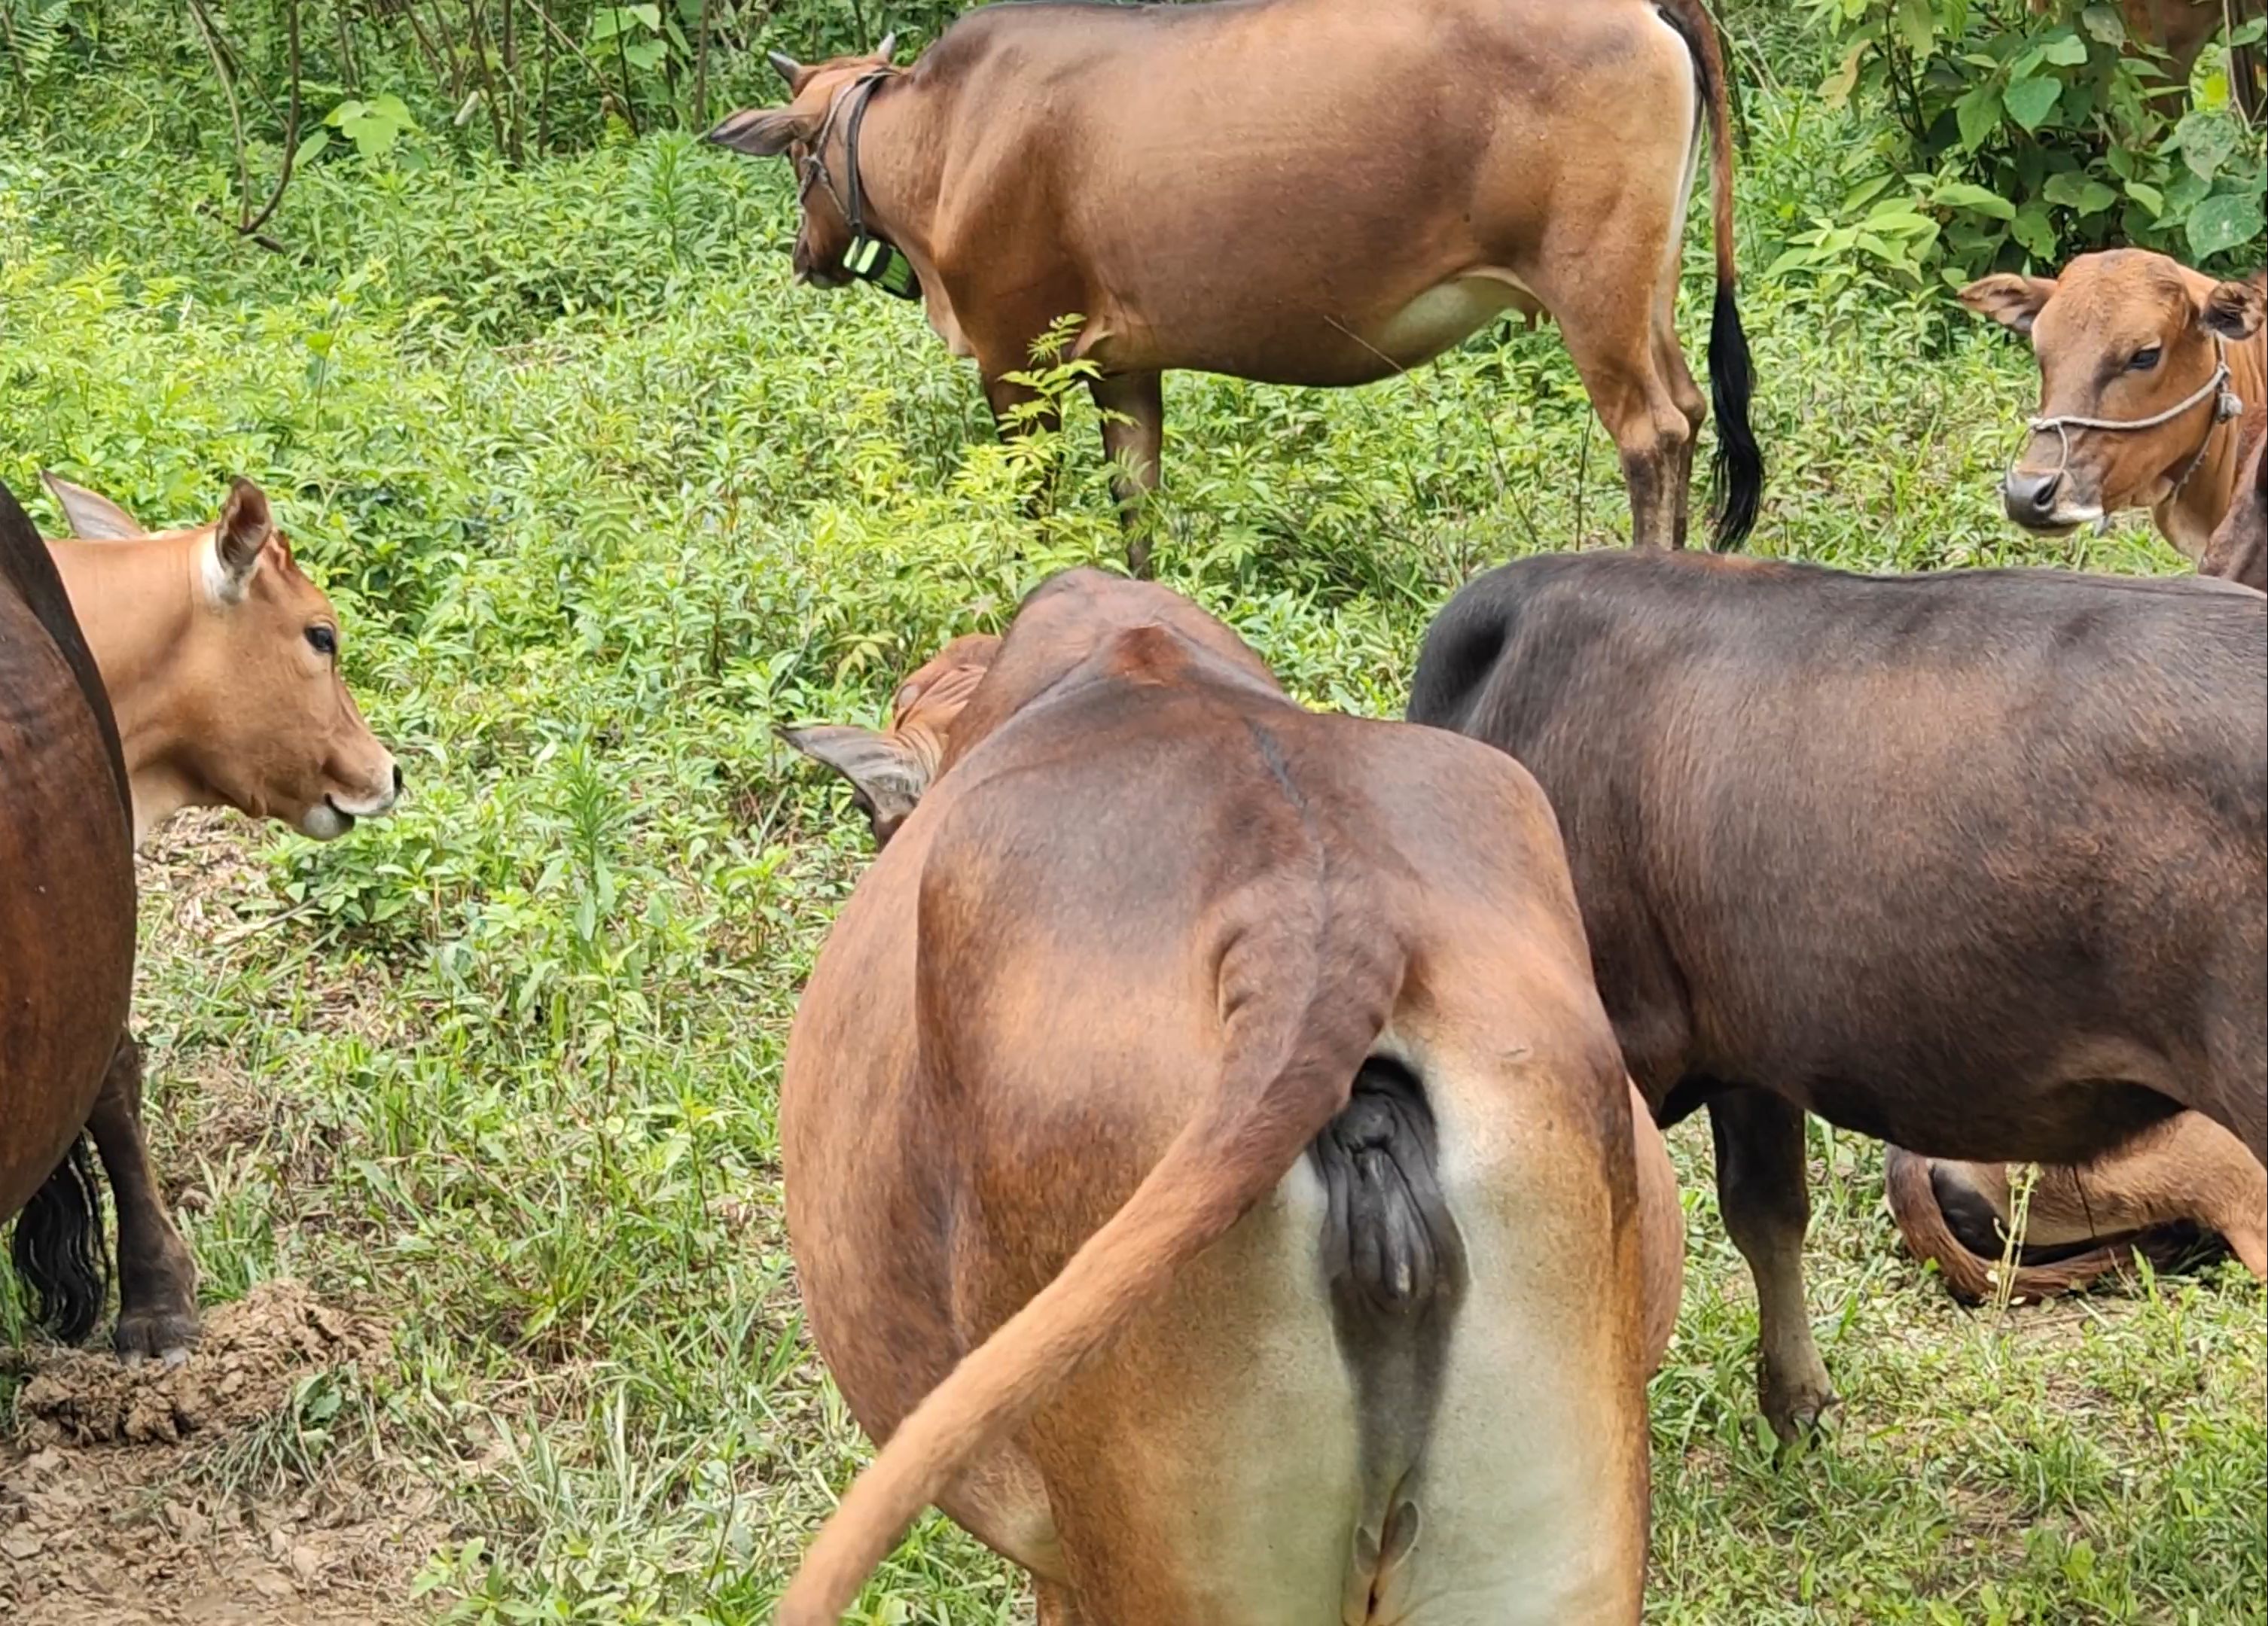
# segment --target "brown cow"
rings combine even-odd
[[[1716,1133],[1720,1211],[1758,1283],[1763,1407],[1782,1437],[1800,1436],[1834,1400],[1804,1306],[1800,1248],[1808,1217],[1803,1113],[1940,1158],[2083,1163],[2186,1107],[2233,1132],[2256,1163],[2268,1163],[2268,599],[2223,582],[1995,570],[1883,578],[1686,555],[1589,553],[1519,560],[1469,583],[1428,629],[1408,716],[1498,744],[1536,776],[1561,819],[1599,987],[1639,1090],[1665,1124],[1706,1105]]]
[[[1928,1159],[1892,1147],[1887,1159],[1887,1196],[1902,1234],[1917,1256],[1936,1263],[1952,1292],[1967,1302],[1981,1304],[2004,1291],[2011,1300],[2038,1299],[2073,1291],[2127,1267],[2138,1251],[2163,1269],[2198,1251],[2199,1231],[2218,1236],[2256,1277],[2268,1278],[2268,1173],[2228,1130],[2198,1114],[2186,1111],[2144,1130],[2127,1144],[2083,1165],[2043,1167],[2026,1201],[2020,1242],[2005,1281],[2000,1279],[2018,1206],[2009,1165]]]
[[[77,1148],[124,1027],[132,980],[136,916],[128,779],[101,681],[48,552],[12,494],[0,488],[0,1223],[17,1217],[16,1257],[54,1262],[56,1276],[71,1275],[94,1213],[91,1170]],[[92,1312],[77,1300],[66,1306],[73,1315],[99,1313],[99,1293]]]
[[[153,536],[114,503],[50,475],[46,481],[77,536],[47,546],[76,612],[117,723],[136,842],[180,807],[230,805],[254,817],[273,816],[320,840],[393,807],[401,782],[398,766],[365,725],[337,670],[338,617],[326,597],[298,568],[258,487],[238,480],[215,523]],[[98,1100],[73,1121],[91,1135],[110,1180],[118,1214],[119,1319],[114,1342],[122,1355],[177,1357],[195,1337],[195,1269],[167,1213],[143,1136],[139,1048],[121,1025],[113,1031],[114,1056]],[[60,1166],[18,1230],[16,1258],[56,1332],[75,1341],[88,1330],[103,1306],[99,1225],[83,1159],[77,1154]],[[41,1083],[63,1104],[71,1099],[55,1084]]]
[[[1164,589],[1075,570],[1027,599],[1005,640],[961,640],[901,690],[895,730],[795,736],[850,775],[887,844],[843,910],[802,998],[785,1059],[780,1115],[791,1237],[815,1338],[857,1417],[885,1447],[818,1540],[778,1611],[781,1626],[831,1623],[918,1508],[932,1500],[1035,1576],[1047,1626],[1317,1621],[1578,1626],[1638,1621],[1647,1534],[1645,1385],[1674,1317],[1683,1243],[1667,1155],[1634,1102],[1591,982],[1551,812],[1516,763],[1435,732],[1305,711],[1229,629]]]
[[[1735,544],[1755,519],[1762,467],[1747,416],[1750,363],[1736,311],[1724,70],[1701,0],[1433,0],[1407,8],[1360,0],[1247,0],[1214,5],[988,5],[961,17],[907,70],[879,52],[806,66],[774,54],[793,96],[785,107],[735,113],[711,137],[748,155],[792,157],[803,210],[792,259],[799,278],[828,286],[863,275],[918,298],[950,349],[975,359],[1000,423],[1035,398],[1010,376],[1029,369],[1033,342],[1068,314],[1085,318],[1071,353],[1101,369],[1092,388],[1123,504],[1156,484],[1162,430],[1161,373],[1189,368],[1287,385],[1350,386],[1384,379],[1442,354],[1507,309],[1551,313],[1621,457],[1639,545],[1683,546],[1694,441],[1707,408],[1683,361],[1673,324],[1686,205],[1705,117],[1712,155],[1718,288],[1710,349],[1721,492],[1718,545]]]
[[[1964,305],[2031,338],[2043,375],[2041,407],[2022,453],[2002,481],[2003,504],[2011,519],[2034,532],[2058,534],[2127,509],[2149,506],[2161,533],[2192,561],[2200,556],[2237,491],[2242,447],[2268,421],[2268,342],[2263,339],[2264,280],[2219,282],[2153,251],[2117,250],[2080,256],[2056,279],[1999,273],[1970,283],[1959,295]]]

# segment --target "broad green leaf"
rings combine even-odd
[[[2036,131],[2043,124],[2054,107],[2062,88],[2059,82],[2050,78],[2020,78],[2011,83],[2004,92],[2003,99],[2007,110],[2028,132]]]
[[[2124,42],[2126,33],[2123,18],[2117,8],[2112,5],[2097,4],[2088,5],[2080,16],[2083,25],[2092,36],[2107,44],[2120,45]]]
[[[1955,103],[1955,116],[1962,145],[1965,151],[1976,151],[1999,127],[2005,113],[1999,86],[1988,82],[1976,85]]]
[[[1918,59],[1926,61],[1931,55],[1935,37],[1936,21],[1931,0],[1899,0],[1896,15],[1897,26],[1909,48]]]
[[[622,54],[624,60],[633,66],[642,70],[650,70],[659,67],[667,54],[667,43],[660,40],[654,40],[623,48]]]
[[[2001,221],[2013,220],[2016,211],[2014,204],[1987,188],[1970,182],[1954,181],[1939,187],[1933,195],[1932,201],[1945,207],[1964,210]]]
[[[331,129],[326,125],[319,125],[301,140],[293,155],[295,166],[304,166],[313,161],[328,146],[331,137]]]
[[[2165,195],[2158,188],[2140,180],[2128,180],[2125,184],[2126,193],[2147,210],[2154,217],[2162,216],[2165,206]]]
[[[2073,34],[2065,32],[2043,43],[2039,53],[2043,62],[2058,66],[2077,66],[2086,63],[2088,54],[2086,45]]]
[[[2027,202],[2018,209],[2011,223],[2011,232],[2017,241],[2036,258],[2043,261],[2054,259],[2058,246],[2057,237],[2043,201],[2034,199]]]
[[[2189,214],[2185,231],[2192,254],[2202,260],[2225,254],[2261,236],[2268,220],[2264,220],[2263,201],[2257,194],[2222,194],[2206,199]]]
[[[2091,215],[2110,208],[2117,200],[2117,194],[2108,186],[2079,172],[2067,172],[2051,176],[2043,189],[2043,195],[2049,202],[2076,209],[2081,215]]]
[[[2185,163],[2198,176],[2210,180],[2235,152],[2242,139],[2242,131],[2235,121],[2227,115],[2194,109],[2182,118],[2170,143],[2180,148]]]

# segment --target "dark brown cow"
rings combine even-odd
[[[1918,1257],[1935,1262],[1952,1292],[1967,1302],[2039,1299],[2077,1290],[2130,1268],[2137,1252],[2165,1269],[2200,1254],[2207,1238],[2220,1240],[2257,1277],[2268,1278],[2268,1174],[2225,1129],[2198,1114],[2185,1111],[2140,1132],[2131,1143],[2080,1166],[2052,1166],[2038,1170],[2018,1225],[2015,1178],[2008,1165],[1930,1159],[1891,1147],[1885,1175],[1889,1203],[1903,1236]]]
[[[1164,590],[1079,570],[1035,592],[1004,640],[962,640],[905,686],[895,729],[797,735],[852,776],[887,843],[841,914],[801,1001],[787,1053],[780,1111],[790,1229],[814,1336],[856,1416],[885,1447],[818,1540],[778,1610],[781,1626],[832,1622],[909,1519],[931,1499],[1036,1576],[1046,1626],[1395,1621],[1412,1626],[1625,1626],[1638,1620],[1648,1517],[1644,1388],[1674,1318],[1683,1242],[1668,1160],[1626,1080],[1592,985],[1550,810],[1516,763],[1447,734],[1303,710],[1227,628]]]
[[[54,1317],[89,1324],[101,1308],[99,1290],[88,1290],[88,1240],[98,1216],[90,1167],[76,1147],[99,1095],[125,1024],[134,964],[136,906],[128,778],[102,682],[46,548],[12,494],[0,488],[0,1221],[18,1217],[13,1248]]]
[[[2200,557],[2239,489],[2243,447],[2268,425],[2268,338],[2263,338],[2264,286],[2262,278],[2219,282],[2154,252],[2117,250],[2076,258],[2057,279],[1998,274],[1969,284],[1960,294],[1964,305],[2031,338],[2043,375],[2041,405],[2022,453],[2003,479],[2003,502],[2010,519],[2029,529],[2054,535],[2135,507],[2149,507],[2161,533],[2192,561]]]
[[[1428,632],[1408,715],[1498,744],[1537,776],[1565,829],[1598,982],[1634,1079],[1664,1123],[1707,1104],[1716,1134],[1721,1211],[1758,1281],[1764,1409],[1785,1438],[1800,1433],[1834,1399],[1803,1306],[1804,1112],[1937,1158],[2081,1163],[2185,1107],[2235,1133],[2255,1161],[2268,1161],[2268,598],[2215,580],[2141,580],[2023,570],[1879,578],[1691,555],[1597,554],[1529,559],[1489,572],[1459,593]]]
[[[1359,0],[1244,0],[1209,5],[1012,4],[969,11],[905,71],[880,52],[806,66],[775,55],[793,100],[727,118],[711,138],[756,157],[791,156],[804,209],[793,258],[799,277],[828,286],[865,273],[916,292],[947,346],[976,361],[1002,424],[1034,395],[1010,377],[1030,368],[1033,342],[1068,314],[1085,318],[1072,352],[1101,370],[1093,387],[1123,503],[1155,485],[1162,431],[1161,373],[1188,368],[1290,385],[1352,386],[1388,377],[1443,353],[1507,309],[1551,313],[1622,459],[1639,545],[1683,546],[1694,441],[1706,411],[1674,332],[1683,221],[1705,118],[1712,155],[1718,287],[1709,364],[1719,421],[1719,546],[1734,544],[1754,521],[1762,468],[1747,417],[1750,366],[1734,301],[1730,151],[1719,48],[1699,0],[1436,0],[1411,8]]]

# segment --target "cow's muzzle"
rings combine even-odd
[[[2100,506],[2074,503],[2065,469],[2053,469],[2040,474],[2011,467],[2004,476],[2001,490],[2005,511],[2012,521],[2030,532],[2062,533],[2101,517]]]

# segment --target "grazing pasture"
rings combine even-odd
[[[1050,570],[1123,555],[1082,379],[1042,360],[1035,381],[1064,400],[1064,431],[1001,448],[976,386],[903,304],[790,285],[793,178],[666,130],[512,167],[424,143],[312,167],[252,246],[199,210],[229,170],[213,102],[186,99],[152,66],[26,97],[0,145],[0,478],[56,532],[37,473],[49,467],[161,526],[208,517],[235,472],[257,479],[342,619],[347,676],[408,778],[399,812],[327,845],[218,814],[185,817],[145,853],[137,1003],[155,1154],[201,1271],[217,1354],[244,1381],[155,1425],[91,1422],[108,1376],[40,1345],[16,1284],[1,1282],[0,1611],[11,1621],[755,1624],[867,1449],[804,1337],[782,1226],[774,1102],[788,1018],[833,911],[869,858],[868,835],[837,784],[773,737],[806,719],[879,721],[898,681],[958,632],[992,629]],[[1962,1309],[1904,1254],[1883,1203],[1881,1148],[1812,1124],[1811,1311],[1845,1404],[1816,1450],[1783,1458],[1756,1414],[1749,1275],[1713,1213],[1707,1133],[1697,1119],[1671,1135],[1690,1221],[1685,1310],[1652,1397],[1655,1513],[1648,1619],[1669,1623],[2121,1622],[2195,1626],[2268,1621],[2268,1299],[2233,1262],[2042,1307]],[[1630,519],[1614,456],[1554,332],[1500,326],[1427,368],[1360,391],[1299,392],[1179,373],[1167,386],[1176,439],[1159,512],[1158,576],[1232,623],[1310,703],[1398,716],[1425,622],[1473,570],[1527,551],[1616,542]],[[1823,61],[1792,26],[1742,39],[1741,254],[1768,487],[1751,552],[1875,569],[2043,563],[2142,573],[2189,568],[2136,514],[2104,536],[2026,537],[2001,517],[1995,482],[2036,390],[2031,358],[1929,282],[1756,273],[1845,192],[1837,158],[1879,138],[1864,109],[1822,106]],[[1029,1618],[1010,1568],[932,1514],[869,1586],[863,1620],[975,1626]],[[1706,217],[1690,225],[1683,328],[1697,357],[1710,282]],[[87,1607],[65,1584],[94,1572],[146,1587],[149,1603]],[[275,1369],[258,1327],[281,1321],[305,1366]],[[203,1595],[260,1599],[253,1614],[196,1613]]]

